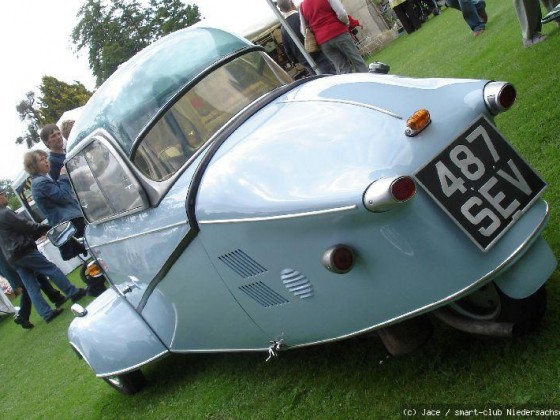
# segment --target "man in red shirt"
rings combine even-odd
[[[365,63],[351,37],[348,28],[349,21],[347,13],[339,0],[304,0],[300,6],[301,33],[305,34],[305,28],[309,27],[314,34],[318,45],[320,46],[321,50],[334,64],[338,74],[356,72],[368,72],[368,68]]]

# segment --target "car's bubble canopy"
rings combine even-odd
[[[235,52],[252,45],[249,41],[220,29],[198,27],[181,30],[167,36],[147,47],[121,66],[98,90],[89,101],[73,129],[67,146],[69,151],[84,138],[99,128],[103,128],[113,136],[127,154],[129,153],[133,143],[144,127],[169,100],[182,88],[208,67]]]

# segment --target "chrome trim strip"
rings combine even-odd
[[[281,101],[279,103],[308,102],[323,102],[338,103],[350,105],[358,106],[374,110],[385,114],[398,119],[402,120],[404,118],[390,111],[378,107],[373,105],[360,102],[345,100],[337,99],[315,98],[313,99],[301,99],[303,100],[295,99],[289,99]]]
[[[546,208],[545,216],[529,237],[505,260],[497,267],[467,287],[444,299],[427,305],[423,307],[370,327],[348,334],[334,338],[308,343],[291,346],[288,348],[297,348],[334,342],[360,335],[364,333],[371,332],[377,329],[391,325],[408,318],[410,318],[414,315],[420,315],[429,312],[467,294],[468,292],[481,286],[491,277],[508,265],[513,259],[517,257],[521,250],[525,248],[530,242],[532,242],[544,227],[549,217],[549,205],[545,200]]]
[[[96,377],[100,378],[109,377],[136,370],[141,367],[169,353],[169,350],[166,350],[162,352],[145,361],[139,363],[135,365],[125,369],[120,370],[105,374],[96,374]]]
[[[250,348],[244,349],[246,348],[234,349],[208,349],[186,350],[170,350],[171,353],[181,354],[198,353],[221,353],[244,352],[268,352],[268,347],[263,348]]]
[[[111,241],[105,242],[101,245],[90,245],[89,248],[93,249],[98,248],[101,246],[105,246],[111,244],[117,243],[122,241],[147,235],[157,232],[177,227],[184,225],[188,225],[188,221],[186,220],[181,222],[161,227],[151,230],[144,232],[139,233],[120,238],[115,239]]]
[[[287,219],[319,215],[353,210],[357,209],[358,205],[349,205],[349,206],[306,212],[280,215],[274,216],[257,217],[240,219],[227,219],[207,221],[201,221],[199,220],[198,224],[218,224],[231,223],[254,222]]]

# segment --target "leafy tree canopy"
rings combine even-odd
[[[27,123],[27,130],[24,135],[16,139],[16,144],[26,144],[29,149],[32,145],[40,141],[39,136],[39,131],[42,126],[49,123],[55,123],[62,115],[66,111],[84,105],[92,94],[82,83],[76,81],[72,84],[68,84],[57,79],[51,76],[43,76],[41,84],[39,88],[41,96],[36,98],[35,93],[31,91],[27,93],[25,97],[16,107],[19,116],[21,121]]]
[[[139,51],[161,37],[200,21],[201,16],[197,5],[185,5],[181,0],[150,0],[147,6],[143,6],[139,0],[88,0],[80,9],[77,16],[79,20],[72,33],[72,40],[76,47],[76,52],[85,49],[88,53],[89,66],[96,79],[97,87],[101,84],[117,69],[119,65],[126,61]]]
[[[77,81],[70,85],[49,76],[42,77],[42,83],[40,87],[41,94],[39,111],[40,117],[39,121],[41,126],[58,121],[64,112],[84,105],[91,97],[92,93],[86,89],[84,85]]]

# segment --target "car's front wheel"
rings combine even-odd
[[[136,393],[140,391],[146,384],[146,380],[144,376],[140,370],[137,370],[130,372],[103,378],[101,378],[111,386],[120,392],[126,395],[131,395]]]
[[[468,318],[478,321],[495,321],[513,324],[513,335],[520,335],[526,334],[536,329],[540,321],[546,312],[547,302],[546,290],[544,285],[534,293],[526,298],[520,299],[514,299],[506,295],[493,283],[489,283],[482,288],[467,296],[447,306],[451,311]]]

